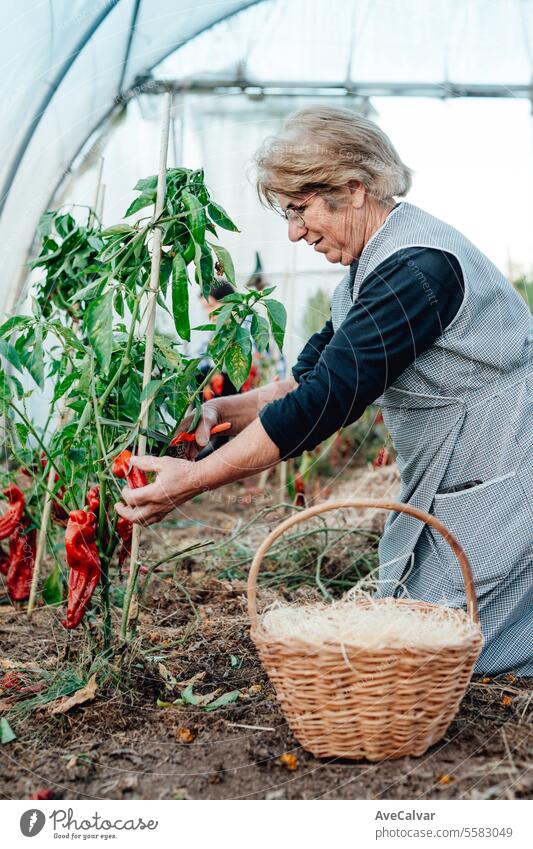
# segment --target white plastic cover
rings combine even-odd
[[[158,76],[193,79],[196,75],[244,73],[251,81],[307,83],[380,82],[531,85],[533,66],[533,0],[291,0],[119,0],[26,0],[21,4],[0,0],[2,15],[0,42],[2,69],[0,92],[4,115],[0,130],[0,181],[2,272],[0,279],[0,310],[10,310],[26,273],[26,262],[39,216],[51,202],[72,163],[91,135],[116,111],[117,98],[174,53],[158,71]],[[225,20],[208,35],[189,41],[219,22]],[[239,17],[229,22],[229,17],[239,11]]]

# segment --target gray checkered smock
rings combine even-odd
[[[332,322],[336,330],[343,321],[364,280],[390,255],[404,248],[417,246],[440,249],[455,255],[462,269],[466,291],[460,310],[439,338],[378,399],[398,457],[401,480],[399,499],[436,516],[456,535],[470,557],[485,644],[475,672],[494,674],[512,670],[521,675],[533,675],[533,545],[532,522],[533,465],[532,456],[533,417],[532,318],[525,303],[495,266],[457,230],[409,203],[400,203],[366,245],[357,264],[335,290],[332,301]],[[406,514],[390,513],[380,545],[379,596],[403,595],[456,607],[467,607],[460,568],[449,546],[438,533]],[[431,286],[412,259],[413,286],[420,286],[420,298],[432,299]],[[475,479],[484,482],[457,493],[439,494],[438,490]]]

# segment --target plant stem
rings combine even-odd
[[[107,459],[107,455],[103,436],[98,417],[98,411],[94,380],[94,360],[91,364],[90,382],[97,433],[97,447],[101,453],[97,463],[97,472],[99,483],[98,549],[100,553],[101,573],[101,607],[103,623],[103,633],[104,651],[106,655],[110,654],[112,649],[112,630],[110,596],[109,569],[109,559],[106,548],[106,535],[109,539],[109,530],[106,509],[107,494],[106,487],[106,480],[103,469],[103,464]]]

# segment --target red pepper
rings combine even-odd
[[[98,516],[99,511],[100,501],[100,493],[99,486],[95,485],[88,490],[86,498],[86,503],[89,511]]]
[[[300,474],[296,473],[294,478],[295,492],[295,501],[294,503],[296,507],[306,507],[305,490],[305,486]]]
[[[119,565],[122,566],[131,554],[131,543],[133,531],[133,523],[123,517],[119,517],[117,523],[116,529],[121,541],[119,552]]]
[[[0,519],[0,540],[5,539],[11,536],[21,519],[24,511],[25,501],[23,492],[14,484],[10,484],[3,492],[4,496],[8,499],[10,505],[6,513]]]
[[[67,617],[62,623],[65,628],[70,629],[76,628],[82,620],[94,591],[100,579],[101,570],[100,559],[95,541],[97,526],[96,514],[82,510],[70,511],[69,520],[65,535],[65,545],[67,562],[70,568]]]
[[[114,476],[122,479],[126,479],[127,483],[130,488],[136,488],[145,486],[149,483],[144,471],[131,466],[132,453],[128,450],[124,450],[114,460],[112,466],[112,472]]]
[[[224,389],[224,375],[218,372],[213,375],[213,376],[210,382],[210,387],[212,392],[214,396],[221,396]]]
[[[0,547],[0,573],[6,575],[7,575],[9,564],[9,557],[7,553],[4,549]]]
[[[385,447],[382,447],[379,451],[376,457],[372,462],[373,467],[376,468],[387,465],[391,464],[392,460],[389,450]]]
[[[7,575],[7,588],[12,601],[23,601],[29,597],[35,560],[37,536],[35,527],[28,531],[29,521],[21,520],[10,538],[9,560]]]

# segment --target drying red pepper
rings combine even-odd
[[[296,473],[294,478],[295,492],[295,500],[294,505],[297,507],[306,507],[305,486],[301,476],[299,473]]]
[[[119,517],[116,526],[117,533],[121,540],[121,543],[119,551],[119,565],[122,566],[131,554],[131,543],[133,531],[133,523],[123,517]]]
[[[4,549],[0,547],[0,573],[6,575],[8,571],[9,563],[9,557],[7,553]]]
[[[86,503],[89,511],[98,516],[99,511],[100,501],[100,490],[98,485],[95,485],[88,490],[86,498]]]
[[[69,519],[65,535],[65,545],[67,562],[70,568],[67,613],[67,618],[62,623],[65,628],[70,629],[76,628],[82,620],[94,591],[100,579],[101,569],[99,554],[95,541],[96,537],[97,523],[96,515],[92,511],[76,510],[70,512]]]
[[[4,496],[9,500],[9,506],[7,511],[0,519],[0,540],[5,539],[11,536],[21,519],[24,511],[25,501],[23,492],[14,484],[10,484],[3,492]]]
[[[28,530],[29,522],[23,518],[18,524],[10,539],[8,572],[7,570],[7,588],[12,601],[23,601],[29,597],[35,560],[37,536],[35,528]]]
[[[148,485],[148,480],[144,471],[131,466],[132,451],[124,450],[114,460],[112,466],[112,472],[114,476],[122,479],[126,479],[127,483],[130,488],[136,488]]]
[[[387,465],[391,464],[392,460],[389,450],[385,447],[382,447],[375,458],[372,462],[373,467],[376,468]]]

